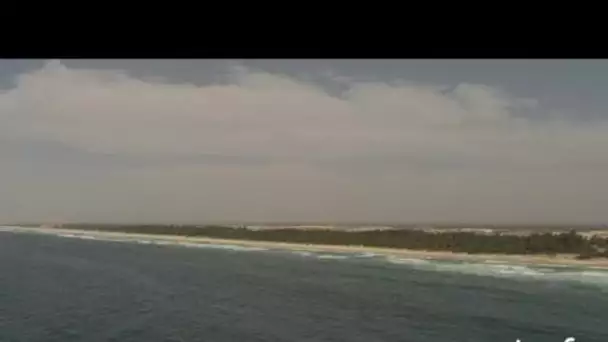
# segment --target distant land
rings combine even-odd
[[[18,225],[24,227],[35,227],[74,230],[190,237],[198,237],[233,240],[261,241],[289,243],[373,247],[425,251],[446,251],[456,253],[476,254],[545,255],[553,256],[562,255],[571,255],[579,259],[608,258],[608,228],[595,226],[547,225],[466,225],[452,224],[418,225],[413,224],[388,226],[372,225],[350,225],[271,224],[193,225],[133,224],[112,224],[74,223],[54,224],[48,223],[40,225]]]
[[[466,223],[384,223],[362,222],[331,223],[323,222],[225,222],[212,222],[201,224],[176,224],[154,223],[59,223],[55,222],[33,223],[15,223],[6,225],[29,227],[47,227],[64,228],[87,227],[117,227],[121,226],[128,227],[146,226],[151,227],[207,227],[246,228],[253,231],[285,229],[290,230],[317,230],[322,231],[326,230],[352,232],[398,230],[417,230],[436,233],[445,232],[466,232],[489,235],[495,234],[524,236],[536,233],[561,233],[573,230],[581,235],[589,237],[596,236],[608,238],[608,224],[537,224],[496,224]]]
[[[287,222],[229,221],[215,221],[195,223],[167,222],[84,222],[51,221],[49,222],[18,222],[6,223],[5,225],[30,227],[47,226],[103,225],[114,226],[120,225],[129,226],[209,226],[241,227],[245,226],[252,229],[275,229],[279,228],[292,229],[327,229],[342,230],[365,229],[373,230],[392,229],[437,229],[441,230],[454,229],[473,229],[501,231],[568,231],[573,229],[577,231],[608,230],[608,224],[556,223],[487,223],[429,222],[414,223],[368,222]]]

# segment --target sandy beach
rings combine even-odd
[[[585,260],[575,260],[576,255],[558,255],[554,256],[544,255],[509,255],[456,253],[445,251],[430,251],[384,248],[360,246],[349,246],[293,243],[243,240],[234,240],[200,237],[191,237],[153,234],[142,234],[115,232],[69,229],[49,228],[1,227],[0,230],[7,230],[25,233],[36,233],[56,235],[77,235],[104,238],[124,238],[146,240],[192,243],[221,244],[248,247],[302,251],[337,253],[371,253],[380,255],[409,258],[444,260],[455,260],[477,262],[496,262],[512,264],[545,265],[554,265],[590,267],[608,269],[608,259],[600,258]]]

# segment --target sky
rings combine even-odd
[[[608,61],[592,60],[79,60],[0,60],[0,222],[65,222],[184,223],[284,221],[409,223],[424,222],[494,223],[608,223]]]

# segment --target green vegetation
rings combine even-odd
[[[93,225],[79,224],[63,226],[66,228],[134,233],[157,234],[197,237],[301,243],[335,245],[349,245],[434,251],[448,251],[475,254],[476,253],[501,254],[543,254],[547,255],[566,254],[576,254],[579,259],[586,259],[600,257],[608,257],[608,239],[595,236],[589,239],[577,234],[574,230],[557,234],[547,232],[521,236],[498,234],[485,235],[471,232],[446,232],[436,233],[419,230],[393,230],[352,232],[329,230],[278,229],[256,230],[218,226],[146,225]]]

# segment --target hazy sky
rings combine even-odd
[[[208,222],[213,221],[353,221],[412,222],[428,221],[505,222],[608,222],[608,60],[283,60],[0,60],[0,221]]]

